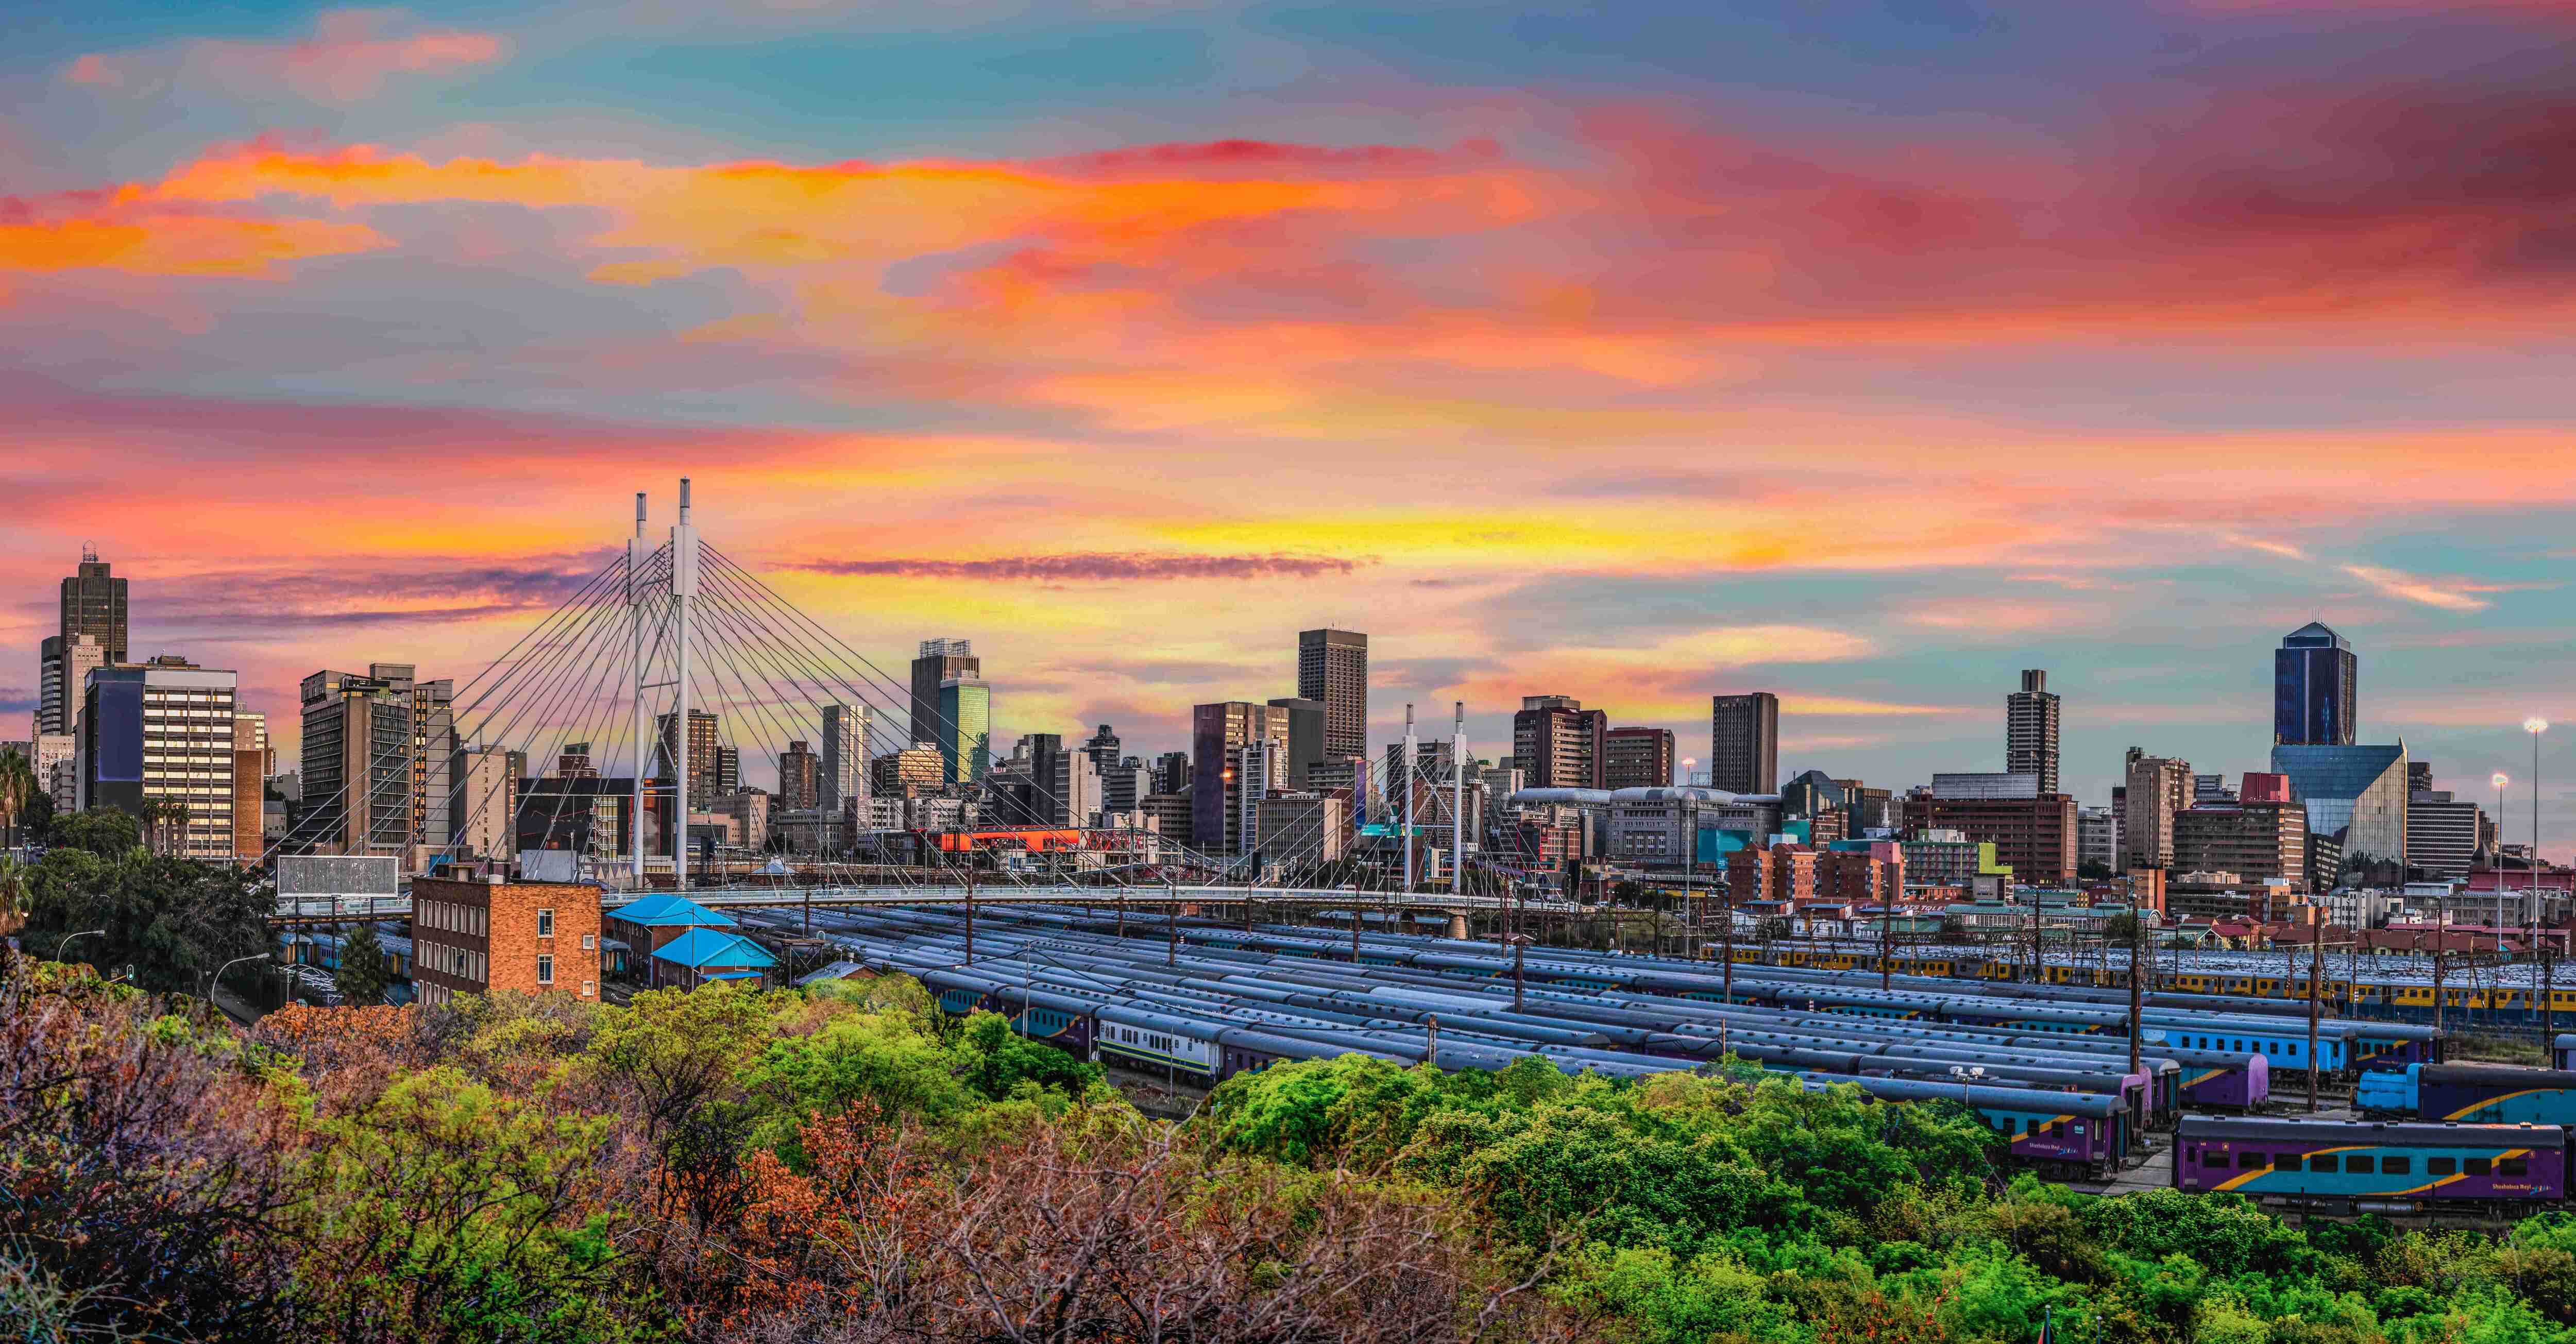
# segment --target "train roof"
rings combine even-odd
[[[2549,1089],[2576,1089],[2576,1071],[2548,1069],[2507,1065],[2465,1063],[2461,1064],[2426,1064],[2411,1066],[2422,1083],[2501,1083],[2532,1090]]]
[[[2177,1139],[2281,1142],[2307,1140],[2356,1145],[2447,1146],[2489,1144],[2540,1149],[2563,1149],[2568,1145],[2565,1130],[2551,1125],[2348,1121],[2293,1118],[2234,1118],[2185,1115],[2179,1121]]]

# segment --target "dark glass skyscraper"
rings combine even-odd
[[[2275,746],[2314,745],[2349,746],[2355,743],[2357,660],[2347,640],[2321,623],[2313,622],[2286,636],[2275,654]]]
[[[95,551],[85,548],[75,574],[61,581],[59,635],[67,650],[79,634],[93,635],[105,651],[106,661],[112,665],[128,661],[128,581],[112,576],[110,564],[101,561]]]

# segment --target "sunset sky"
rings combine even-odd
[[[2576,848],[2576,433],[2576,4],[2565,0],[1758,0],[1729,4],[1242,4],[1111,0],[463,5],[417,10],[102,2],[21,14],[0,57],[0,644],[0,736],[22,736],[58,582],[87,540],[133,582],[135,649],[241,670],[246,699],[291,739],[296,678],[382,658],[466,678],[610,556],[639,488],[667,526],[677,476],[694,476],[706,534],[891,669],[925,636],[972,637],[996,691],[996,742],[1114,722],[1134,752],[1182,747],[1191,702],[1292,693],[1294,631],[1327,622],[1369,631],[1381,741],[1412,699],[1436,722],[1466,699],[1472,747],[1498,754],[1522,694],[1569,693],[1706,755],[1709,694],[1767,688],[1783,696],[1783,775],[1812,766],[1901,788],[1942,769],[2001,769],[2003,696],[2034,666],[2064,695],[2066,783],[2099,806],[2129,744],[2232,774],[2266,766],[2271,647],[2316,618],[2357,646],[2363,740],[2403,738],[2446,786],[2491,803],[2490,772],[2515,775],[2508,839],[2528,835],[2529,713],[2555,718],[2542,835],[2554,857]]]

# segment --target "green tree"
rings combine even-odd
[[[84,845],[51,849],[28,874],[28,917],[21,941],[42,955],[51,955],[64,937],[93,930],[104,932],[72,940],[68,955],[112,975],[131,965],[137,985],[156,992],[201,993],[203,979],[231,959],[254,954],[272,946],[266,922],[274,907],[249,875],[233,868],[147,854],[130,845],[110,858]],[[83,839],[104,837],[109,828],[99,826]]]
[[[25,756],[13,747],[0,751],[0,847],[13,847],[27,843],[23,833],[32,799],[41,791],[31,764]]]
[[[51,844],[53,848],[84,851],[110,860],[122,858],[141,844],[141,830],[135,819],[116,807],[108,806],[73,813],[56,819],[51,828]]]
[[[361,924],[343,940],[335,980],[347,1003],[361,1006],[381,1003],[393,979],[393,965],[378,939],[374,924]]]

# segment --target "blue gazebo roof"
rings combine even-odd
[[[691,926],[709,928],[735,928],[738,921],[682,896],[665,893],[646,897],[608,912],[608,917],[644,926]]]
[[[773,957],[749,938],[698,927],[689,931],[653,953],[654,959],[701,970],[712,968],[768,968],[777,964]]]

